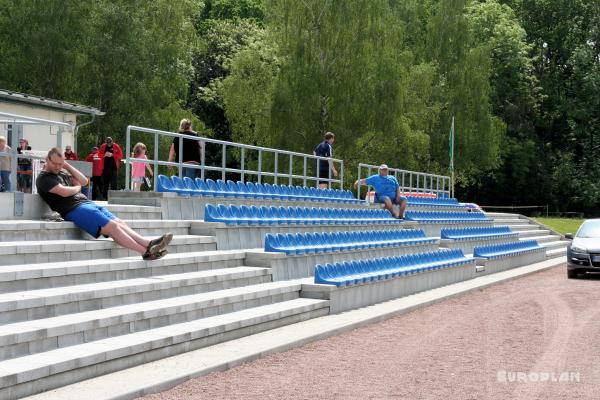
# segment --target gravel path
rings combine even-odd
[[[163,393],[146,396],[144,400],[175,399],[442,399],[600,399],[600,279],[568,280],[563,266],[439,303],[386,321],[323,340],[289,351],[269,356],[227,371],[194,379]]]

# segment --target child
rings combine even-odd
[[[139,162],[132,162],[132,186],[134,192],[139,192],[145,177],[145,169],[147,168],[149,172],[150,176],[153,176],[153,172],[150,164]],[[146,160],[147,159],[146,152],[146,146],[142,143],[138,143],[134,146],[133,153],[133,157]]]

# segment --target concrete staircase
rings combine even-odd
[[[0,380],[0,399],[15,399],[122,369],[277,327],[328,314],[330,301],[300,298],[301,283],[297,281],[272,282],[269,268],[244,265],[246,254],[243,250],[216,251],[216,238],[208,236],[190,235],[191,222],[158,220],[154,206],[108,206],[119,215],[136,219],[127,222],[142,235],[152,237],[169,230],[175,233],[169,255],[159,260],[147,262],[118,247],[110,240],[91,240],[69,222],[0,221]]]
[[[536,240],[542,246],[546,248],[546,252],[547,258],[566,257],[566,251],[567,247],[570,242],[557,233],[547,228],[531,219],[518,214],[502,213],[486,213],[487,216],[494,219],[495,226],[504,225],[509,226],[514,232],[518,232],[520,240]]]
[[[274,263],[270,268],[255,260],[265,255],[249,249],[248,241],[232,250],[219,250],[216,235],[201,233],[203,221],[162,219],[160,203],[146,193],[135,205],[107,204],[108,208],[144,236],[155,237],[169,230],[175,234],[167,256],[159,260],[148,262],[105,239],[93,240],[69,222],[17,221],[0,221],[0,399],[16,399],[101,375],[282,326],[329,314],[331,302],[327,300],[302,297],[302,288],[307,279],[274,280]],[[534,238],[549,249],[549,257],[561,257],[567,244],[549,230],[515,214],[490,214],[498,225],[508,225],[520,234],[521,239]],[[367,229],[363,226],[332,226],[319,226],[322,230]],[[295,226],[287,229],[302,231],[314,230],[312,226]],[[388,225],[369,227],[369,229],[394,229]]]

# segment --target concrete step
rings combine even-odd
[[[164,258],[153,261],[144,261],[140,256],[114,259],[100,259],[3,266],[0,270],[0,293],[42,289],[127,279],[219,269],[243,265],[246,254],[244,251],[206,251],[202,252],[177,254],[168,254]]]
[[[520,214],[510,213],[489,212],[488,212],[484,212],[487,217],[494,218],[521,218]]]
[[[565,249],[568,247],[569,241],[563,241],[557,240],[559,241],[552,241],[548,242],[540,243],[541,246],[545,247],[547,251],[557,249]]]
[[[540,244],[551,242],[559,241],[560,239],[560,235],[551,235],[547,234],[549,235],[532,236],[530,237],[520,238],[520,240],[535,240]]]
[[[494,218],[494,224],[497,225],[526,225],[530,224],[530,221],[526,219],[510,218],[509,219],[505,218]]]
[[[0,323],[8,323],[50,317],[123,305],[187,295],[195,293],[207,292],[272,281],[267,268],[240,266],[236,267],[169,275],[163,275],[145,278],[138,278],[26,291],[0,294]]]
[[[549,250],[548,249],[546,253],[547,259],[554,258],[564,257],[566,262],[567,247],[565,246],[566,247],[562,247]]]
[[[542,236],[550,234],[552,232],[549,230],[545,230],[541,229],[539,230],[526,230],[518,232],[520,238],[528,238],[538,236]]]
[[[33,220],[26,220],[18,221],[13,220],[9,221],[0,221],[0,242],[9,241],[53,240],[76,239],[92,239],[89,235],[78,228],[71,222],[49,222]],[[158,236],[168,231],[172,232],[175,235],[186,235],[190,234],[191,221],[173,220],[125,220],[130,227],[143,236]]]
[[[300,281],[288,281],[286,282],[273,282],[158,300],[66,315],[50,318],[20,322],[0,326],[0,360],[8,359],[103,339],[110,337],[213,316],[298,298],[301,285]]]
[[[507,226],[514,232],[519,232],[533,230],[539,230],[540,226],[533,224],[525,225],[527,224],[494,224],[496,225],[500,225]]]
[[[149,219],[158,220],[162,219],[162,209],[159,207],[148,206],[130,205],[125,205],[109,204],[107,203],[102,205],[120,219],[129,220],[141,219],[144,220]]]
[[[50,262],[84,260],[105,259],[113,259],[122,257],[139,256],[136,252],[121,247],[110,239],[87,240],[63,239],[64,240],[24,241],[9,241],[0,243],[0,265],[10,265],[44,263]],[[178,253],[216,250],[216,238],[208,236],[190,235],[176,235],[167,249],[170,253]]]
[[[97,376],[233,339],[327,314],[329,310],[329,302],[325,300],[300,298],[296,299],[230,313],[99,340],[8,360],[0,362],[0,398],[10,400],[41,392]]]

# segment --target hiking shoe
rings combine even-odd
[[[167,254],[168,254],[167,250],[164,250],[154,253],[147,252],[142,255],[143,260],[147,261],[156,260],[157,260],[163,257]]]
[[[165,249],[172,240],[173,236],[172,232],[168,232],[158,238],[151,240],[146,250],[146,253],[157,253]]]

